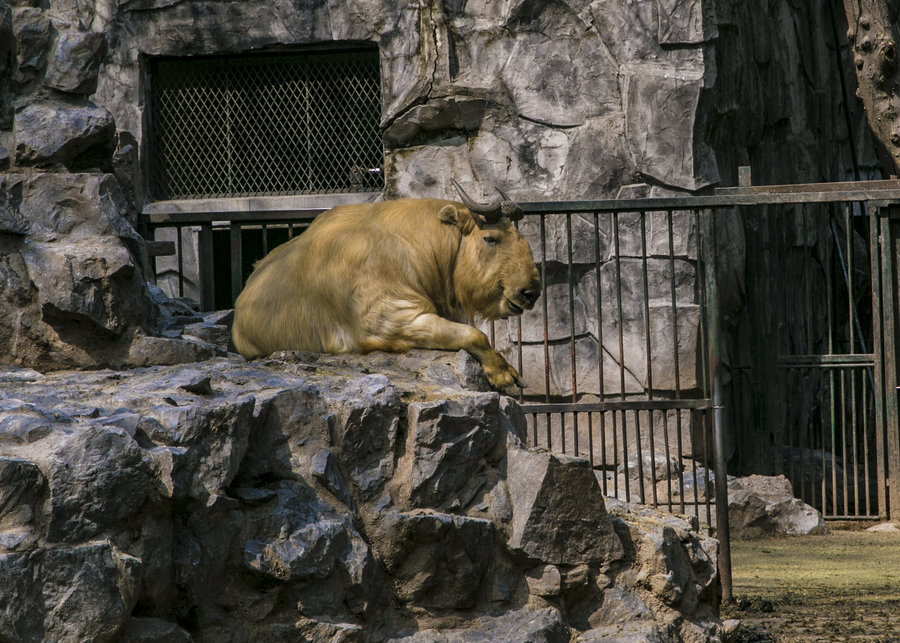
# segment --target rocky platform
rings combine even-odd
[[[490,391],[468,354],[416,352],[398,356],[334,357],[286,352],[255,363],[231,356],[186,365],[44,374],[11,366],[0,373],[0,641],[571,641],[721,641],[715,543],[686,519],[604,499],[587,461],[528,449],[519,438],[525,419],[515,400]]]

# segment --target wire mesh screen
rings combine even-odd
[[[223,197],[377,191],[383,189],[383,149],[379,128],[381,112],[380,70],[377,47],[351,50],[181,59],[154,59],[151,64],[150,172],[152,197],[160,200]]]

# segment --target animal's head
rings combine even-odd
[[[522,217],[522,210],[500,191],[502,198],[490,203],[479,203],[470,198],[454,179],[453,183],[459,193],[464,207],[446,206],[441,210],[441,219],[446,223],[459,226],[464,233],[454,272],[458,299],[470,317],[478,316],[492,320],[518,315],[533,307],[541,291],[540,277],[532,255],[532,248],[512,223]]]

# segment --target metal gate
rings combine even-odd
[[[746,305],[771,308],[771,325],[738,334],[737,340],[751,346],[734,364],[728,404],[735,445],[730,470],[741,474],[758,473],[787,476],[796,495],[822,512],[826,519],[874,519],[900,515],[900,507],[891,504],[889,483],[900,460],[893,359],[895,344],[893,301],[897,291],[895,265],[887,244],[891,207],[896,201],[897,180],[788,186],[743,187],[719,193],[763,197],[761,204],[743,209],[748,231],[755,232],[754,266],[748,266]]]

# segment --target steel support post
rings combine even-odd
[[[881,240],[881,264],[883,353],[881,360],[883,364],[885,398],[884,403],[884,416],[886,436],[886,446],[888,497],[888,511],[890,519],[897,520],[900,516],[900,424],[898,424],[898,397],[897,393],[898,377],[896,353],[898,346],[898,296],[900,296],[900,276],[897,271],[900,266],[900,207],[894,205],[888,209],[888,215],[880,220]]]
[[[212,222],[201,224],[198,239],[200,291],[200,306],[202,311],[211,311],[215,309],[215,281]]]
[[[713,407],[713,423],[716,515],[716,536],[719,542],[718,557],[718,565],[722,588],[722,600],[727,601],[732,600],[732,575],[728,510],[727,468],[725,418],[723,403],[720,323],[717,281],[717,254],[715,215],[713,210],[703,210],[703,228],[701,237],[703,252],[701,256],[704,265],[707,320],[707,362],[709,370],[709,383]]]

